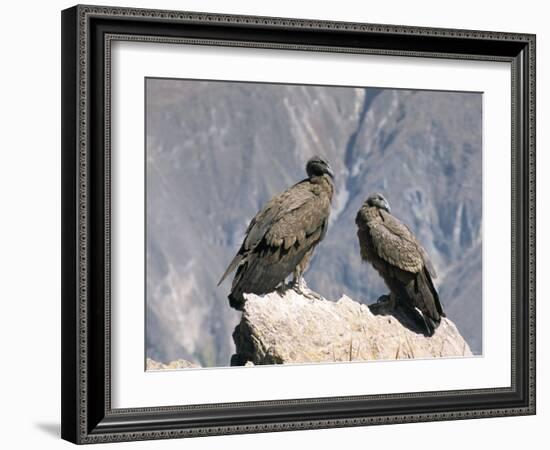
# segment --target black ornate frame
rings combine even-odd
[[[350,426],[535,414],[535,35],[290,19],[90,6],[76,6],[62,12],[62,437],[76,443],[89,443]],[[304,50],[462,59],[508,61],[512,68],[512,212],[512,343],[512,386],[503,388],[274,401],[129,409],[111,409],[110,396],[110,57],[112,40],[127,40]]]

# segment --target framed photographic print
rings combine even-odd
[[[62,11],[62,437],[75,444],[535,414],[535,35],[91,6],[76,6]]]

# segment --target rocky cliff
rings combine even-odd
[[[263,297],[248,294],[241,320],[233,334],[236,350],[231,361],[232,365],[244,365],[251,362],[256,365],[265,364],[279,364],[383,360],[418,358],[472,356],[470,348],[451,320],[444,318],[433,336],[427,337],[421,333],[414,321],[399,308],[392,314],[381,313],[372,305],[368,306],[357,302],[344,295],[336,302],[323,299],[309,299],[291,290],[287,290],[283,296],[273,292]]]
[[[161,370],[171,370],[191,368],[199,368],[200,366],[183,359],[179,359],[165,363],[159,362],[147,357],[146,362],[146,370],[150,371]]]

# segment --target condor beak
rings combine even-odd
[[[327,167],[326,173],[333,179],[334,179],[334,174],[332,169],[328,164]]]
[[[391,209],[388,202],[386,201],[384,201],[384,208],[385,208],[387,212],[391,214]]]

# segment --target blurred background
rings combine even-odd
[[[146,79],[146,252],[146,356],[164,362],[181,358],[206,366],[228,366],[234,347],[231,334],[241,315],[229,307],[227,297],[232,277],[217,288],[219,278],[239,248],[250,219],[273,196],[305,177],[305,161],[315,154],[326,157],[334,170],[336,189],[328,234],[317,250],[305,278],[311,288],[334,302],[344,294],[359,302],[370,304],[388,290],[375,271],[360,260],[354,217],[366,197],[375,190],[386,195],[393,213],[410,227],[427,250],[440,276],[435,281],[447,316],[454,321],[476,355],[482,352],[482,248],[481,244],[482,208],[482,97],[481,93],[448,92],[161,79]]]

